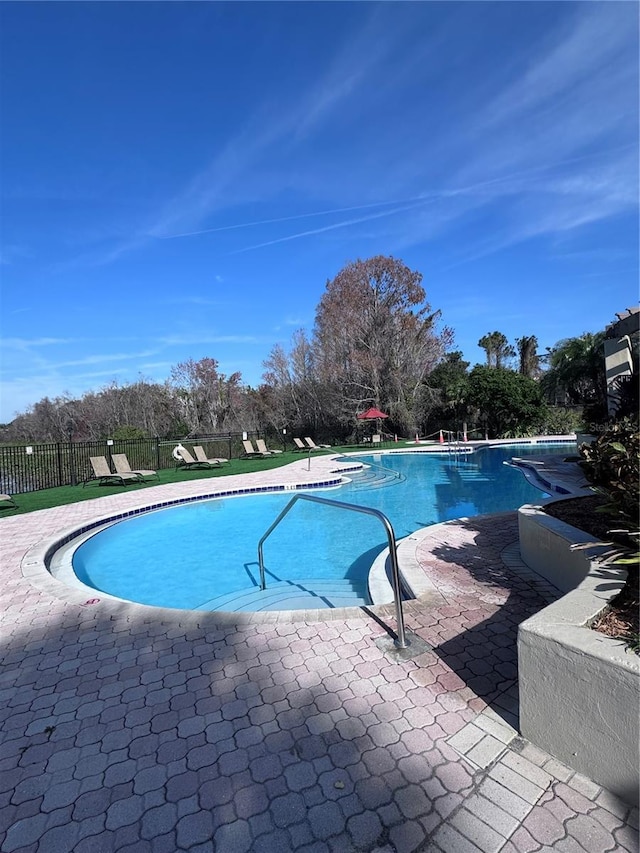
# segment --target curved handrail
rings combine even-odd
[[[263,544],[273,531],[288,513],[298,500],[305,500],[370,515],[379,519],[385,528],[388,541],[392,572],[392,581],[396,613],[397,633],[395,644],[398,648],[406,648],[410,645],[406,638],[401,597],[399,572],[397,560],[396,541],[392,525],[386,516],[378,510],[368,507],[343,502],[308,494],[296,494],[289,502],[259,541],[258,546],[258,557],[261,589],[265,591],[266,585],[263,552]]]

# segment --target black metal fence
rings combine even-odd
[[[222,434],[194,436],[187,439],[164,439],[158,438],[49,443],[10,445],[0,445],[0,491],[14,495],[54,487],[79,484],[94,476],[89,457],[105,455],[113,471],[112,458],[113,453],[125,453],[132,468],[160,470],[175,467],[176,462],[171,453],[180,442],[191,452],[194,445],[202,445],[208,457],[238,458],[244,451],[242,443],[244,433],[226,433]],[[261,438],[263,433],[256,432],[247,434],[250,439]],[[271,444],[279,449],[284,447],[281,440],[279,447],[271,439]]]

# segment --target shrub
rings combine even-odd
[[[638,515],[640,492],[640,425],[637,417],[628,417],[608,426],[602,434],[591,444],[582,445],[579,450],[583,460],[581,465],[589,482],[608,498],[606,509],[615,517],[620,529],[624,530],[632,541],[637,544],[640,538],[639,532]]]
[[[564,407],[553,407],[549,406],[547,411],[543,420],[538,429],[538,433],[544,435],[564,435],[580,431],[582,427],[582,420],[581,413],[575,409]]]

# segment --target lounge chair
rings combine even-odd
[[[309,437],[305,437],[304,440],[308,448],[312,450],[319,450],[326,449],[330,448],[330,445],[322,444],[317,446],[314,441]]]
[[[228,459],[219,457],[208,458],[202,446],[193,446],[193,450],[197,461],[204,462],[208,462],[214,465],[219,465],[228,462]]]
[[[18,508],[12,496],[7,494],[0,494],[0,508]]]
[[[84,481],[83,486],[88,482],[95,479],[99,480],[99,485],[113,484],[118,482],[123,486],[130,482],[143,482],[142,478],[136,473],[115,473],[110,470],[109,465],[105,456],[99,457],[90,457],[90,462],[94,472],[94,477]]]
[[[256,439],[256,446],[258,451],[266,455],[277,454],[282,453],[282,450],[269,450],[266,446],[264,439]]]
[[[240,458],[254,458],[268,456],[272,454],[269,451],[265,452],[257,450],[253,447],[251,440],[243,440],[243,445],[245,452]]]
[[[190,469],[207,469],[217,467],[221,467],[219,462],[211,460],[205,460],[195,459],[185,448],[180,445],[174,451],[175,455],[179,460],[183,467]]]
[[[293,440],[296,447],[294,452],[308,452],[310,448],[298,437],[294,437]]]
[[[115,469],[118,474],[136,474],[143,479],[150,477],[160,478],[155,470],[132,470],[128,460],[126,454],[112,454],[112,458]]]

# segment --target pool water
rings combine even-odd
[[[183,609],[224,609],[220,601],[242,590],[259,589],[257,543],[293,495],[289,492],[207,500],[156,511],[121,521],[91,537],[74,552],[73,567],[78,578],[86,584],[120,598],[151,605]],[[394,473],[381,485],[376,481],[370,486],[356,475],[353,483],[322,492],[329,498],[379,509],[390,519],[398,540],[427,525],[459,517],[509,510],[539,499],[544,493],[530,484],[520,471],[502,463],[514,456],[567,453],[567,446],[522,445],[481,450],[465,456],[426,453],[376,454],[356,457],[377,472],[379,466]],[[322,590],[332,583],[339,583],[355,603],[368,603],[367,576],[374,558],[388,545],[384,528],[374,517],[299,500],[283,522],[276,528],[263,546],[268,589],[284,582],[299,590],[313,590],[322,598]]]

